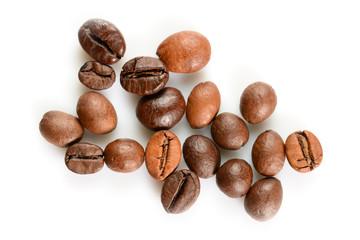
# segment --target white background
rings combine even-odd
[[[329,239],[359,239],[359,164],[360,42],[360,8],[357,1],[321,1],[315,0],[285,1],[120,1],[33,1],[8,1],[0,10],[1,111],[0,226],[0,239],[246,239]],[[268,129],[276,130],[284,139],[296,130],[310,130],[320,139],[324,152],[323,163],[311,173],[301,174],[293,170],[287,162],[277,177],[282,183],[284,194],[282,205],[277,215],[268,222],[257,222],[247,215],[243,206],[244,199],[230,199],[216,187],[215,178],[201,179],[201,193],[196,203],[185,213],[171,216],[165,212],[160,201],[161,183],[151,179],[144,164],[137,172],[126,174],[116,173],[105,167],[96,174],[84,176],[71,173],[64,164],[65,149],[56,147],[45,141],[39,133],[38,126],[43,114],[50,110],[59,110],[75,115],[77,98],[88,90],[78,81],[77,72],[86,60],[90,60],[78,44],[77,31],[84,21],[95,17],[104,18],[115,24],[125,37],[127,48],[124,58],[114,66],[118,79],[111,89],[101,91],[113,104],[118,114],[118,126],[111,134],[99,136],[86,132],[83,140],[97,144],[103,148],[110,142],[118,138],[133,138],[145,147],[152,133],[139,123],[135,115],[135,107],[139,98],[121,89],[118,78],[122,65],[135,56],[154,56],[159,43],[171,34],[183,30],[195,30],[206,36],[213,47],[210,63],[202,71],[192,74],[171,74],[168,85],[180,89],[186,99],[194,86],[203,81],[214,81],[222,94],[221,112],[232,112],[239,115],[239,99],[245,87],[254,81],[264,81],[272,85],[277,94],[278,104],[273,115],[263,123],[249,126],[251,136],[246,146],[237,151],[221,150],[222,163],[231,158],[242,158],[251,163],[251,147],[258,134]],[[192,134],[201,134],[210,137],[209,127],[199,130],[191,130],[185,118],[172,131],[183,141]],[[182,158],[179,169],[187,167]],[[254,173],[254,181],[262,177]]]

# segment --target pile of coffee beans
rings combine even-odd
[[[244,206],[247,213],[257,221],[265,221],[273,217],[278,211],[282,203],[283,189],[280,181],[274,177],[282,170],[286,158],[293,169],[301,173],[310,172],[319,166],[323,156],[321,144],[315,135],[309,131],[296,131],[288,136],[285,143],[279,134],[272,130],[267,130],[258,136],[252,148],[252,163],[256,171],[265,177],[253,183],[253,171],[251,165],[243,159],[229,159],[221,166],[221,157],[218,147],[230,150],[238,150],[248,142],[250,132],[246,123],[257,124],[266,120],[275,110],[277,103],[277,97],[273,88],[268,83],[258,82],[250,84],[241,94],[239,109],[244,120],[236,114],[228,112],[218,113],[221,103],[220,93],[214,82],[203,82],[194,87],[186,101],[180,90],[165,86],[169,80],[169,71],[184,74],[199,71],[209,63],[212,48],[206,37],[195,31],[184,31],[173,34],[160,43],[156,52],[159,58],[141,56],[135,57],[124,64],[120,76],[120,85],[128,92],[142,96],[134,110],[139,121],[147,128],[156,131],[150,138],[145,149],[134,139],[117,139],[106,146],[104,150],[96,145],[80,141],[84,134],[84,128],[95,134],[107,134],[117,127],[117,114],[111,102],[105,96],[95,91],[110,88],[116,80],[115,70],[109,65],[118,62],[125,54],[126,46],[124,37],[115,25],[103,19],[90,19],[81,26],[78,33],[80,45],[94,60],[87,62],[80,68],[78,76],[81,83],[92,90],[80,96],[77,103],[77,117],[60,111],[50,111],[44,114],[39,125],[40,132],[47,141],[59,147],[67,147],[65,162],[68,169],[77,174],[92,174],[101,170],[105,163],[108,168],[116,172],[127,173],[135,171],[141,167],[144,161],[149,174],[157,181],[163,181],[161,196],[161,203],[167,213],[181,213],[189,209],[196,201],[200,193],[200,178],[208,178],[216,176],[216,183],[221,192],[232,198],[245,197]],[[175,133],[169,131],[185,116],[190,126],[195,129],[203,128],[211,124],[211,139],[201,135],[190,135],[182,145]],[[176,170],[183,156],[189,169]]]

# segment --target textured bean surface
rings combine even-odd
[[[116,75],[114,70],[111,66],[99,63],[100,62],[92,61],[88,61],[83,65],[79,71],[78,75],[80,82],[84,84],[87,87],[94,90],[102,90],[107,89],[111,87],[115,81],[115,79]]]

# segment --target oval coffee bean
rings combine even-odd
[[[57,146],[61,147],[65,147],[79,141],[82,137],[84,133],[84,128],[81,124],[78,118],[69,114],[59,111],[50,111],[45,113],[42,118],[39,125],[39,129],[42,136],[49,142]]]
[[[111,66],[99,63],[100,62],[92,61],[88,61],[83,65],[79,71],[78,75],[80,82],[86,86],[87,87],[94,90],[102,90],[107,89],[111,87],[115,81],[115,72],[113,68]]]
[[[180,162],[181,158],[181,144],[177,136],[173,133],[167,130],[163,130],[155,133],[150,138],[145,151],[145,160],[147,169],[151,176],[155,179],[161,181],[171,174],[178,166]]]
[[[175,214],[181,213],[189,209],[196,201],[199,195],[200,191],[200,181],[197,175],[193,172],[189,170],[183,169],[185,170],[179,170],[170,175],[165,181],[163,185],[161,195],[161,201],[164,208],[166,212],[170,213]]]
[[[285,144],[285,150],[288,161],[292,168],[299,172],[303,173],[312,171],[319,166],[322,161],[323,156],[323,152],[321,144],[317,138],[312,132],[304,130],[303,132],[299,131],[295,132],[288,137]]]
[[[166,68],[163,62],[157,58],[149,57],[137,57],[130,60],[124,64],[120,76],[120,82],[122,86],[126,91],[140,95],[151,95],[156,93],[163,89],[168,81],[169,77],[169,73]]]
[[[115,109],[111,103],[106,97],[99,93],[95,92],[87,92],[80,96],[77,105],[77,113],[80,121],[85,128],[92,132],[96,134],[104,134],[110,132],[116,128],[117,122],[117,117]]]
[[[80,44],[85,51],[93,58],[101,63],[106,64],[113,64],[119,61],[124,54],[126,49],[125,41],[123,36],[116,26],[110,22],[102,19],[90,19],[83,24],[80,28],[78,32],[78,36]]]
[[[197,32],[191,31],[182,31],[171,35],[162,42],[158,47],[156,54],[159,56],[160,60],[164,62],[168,70],[172,72],[181,73],[190,73],[198,71],[202,69],[209,62],[211,53],[211,47],[209,42],[207,38],[201,34]]]
[[[254,143],[252,150],[252,160],[254,168],[261,174],[265,176],[273,176],[280,172],[283,167],[285,159],[285,149],[284,143],[280,135],[274,131],[268,130],[259,135]]]
[[[93,144],[87,143],[81,142],[83,143],[76,143],[70,146],[67,150],[65,156],[65,161],[67,168],[73,172],[80,174],[90,174],[95,173],[99,171],[103,168],[104,162],[103,150],[98,146]]]
[[[217,171],[220,165],[221,158],[220,153],[215,144],[212,140],[204,136],[200,135],[192,135],[186,139],[183,145],[183,155],[186,163],[190,170],[194,171],[200,178],[208,178],[214,175]]]
[[[220,93],[217,87],[213,82],[208,81],[199,84],[192,90],[188,98],[186,110],[186,117],[189,123],[192,128],[202,128],[210,124],[210,123],[215,117],[219,110],[221,102],[221,98]]]
[[[244,204],[246,212],[253,218],[259,221],[266,221],[274,217],[280,208],[282,201],[283,196],[283,192],[281,182],[277,179],[273,177],[268,177],[268,178],[257,180],[259,181],[255,182],[247,194],[245,198]]]

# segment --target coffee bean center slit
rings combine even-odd
[[[103,158],[103,155],[94,155],[90,156],[78,155],[67,155],[67,161],[72,160],[97,160]]]
[[[297,134],[297,137],[303,153],[304,158],[296,160],[299,161],[306,161],[308,165],[309,166],[299,167],[299,169],[310,167],[311,170],[313,170],[314,166],[318,163],[315,163],[313,155],[310,148],[308,139],[307,138],[305,133],[302,132]]]
[[[177,191],[175,193],[170,205],[168,209],[170,213],[172,210],[180,197],[181,197],[184,192],[185,187],[184,187],[186,183],[189,179],[191,176],[191,174],[182,172],[183,176],[183,178],[181,182],[178,187]]]
[[[96,43],[101,46],[108,51],[111,55],[115,55],[116,57],[120,59],[121,57],[112,50],[107,43],[105,39],[105,41],[100,38],[95,34],[92,32],[89,26],[85,26],[85,29],[86,33],[89,37],[91,39]]]
[[[161,170],[161,172],[160,176],[164,176],[163,175],[165,171],[165,167],[167,163],[168,154],[169,150],[169,143],[172,139],[173,138],[169,138],[164,132],[164,134],[166,138],[161,146],[163,150],[162,151],[162,156],[159,158],[160,160],[159,170]]]

